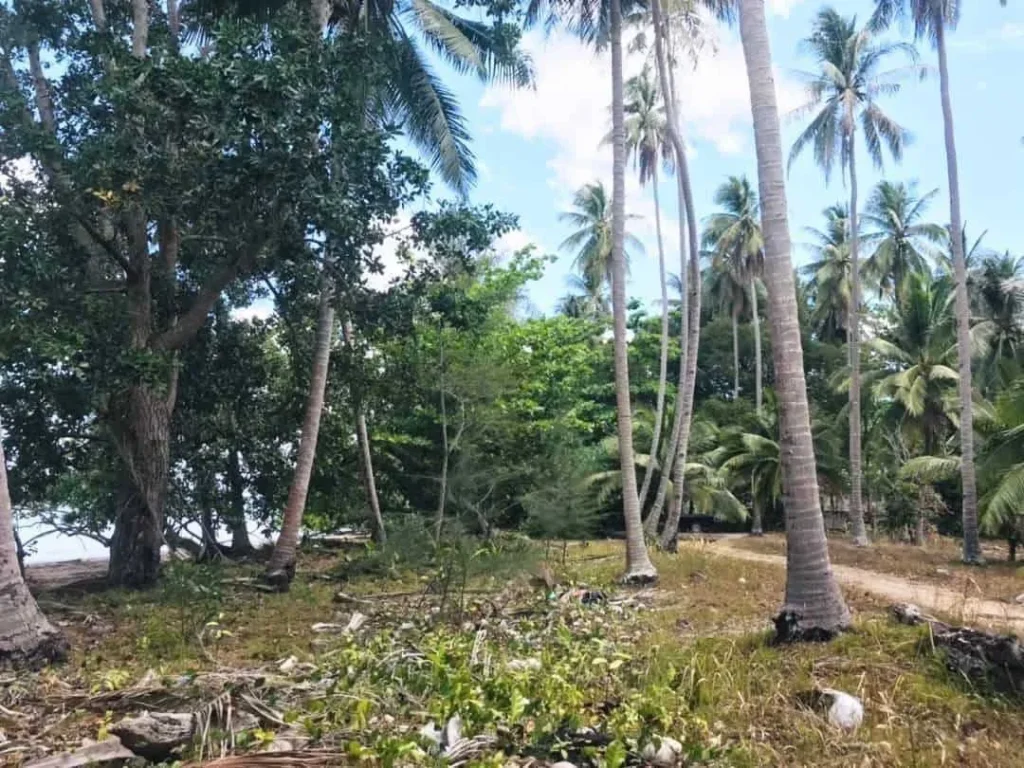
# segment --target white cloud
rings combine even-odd
[[[501,256],[510,256],[531,245],[535,246],[535,252],[539,254],[544,254],[544,248],[538,240],[528,233],[522,230],[513,230],[504,234],[494,242],[494,251]]]
[[[793,8],[799,4],[804,0],[770,0],[768,7],[771,14],[782,17],[788,17]]]

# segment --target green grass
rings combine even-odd
[[[553,603],[528,572],[515,573],[509,561],[531,562],[536,552],[482,551],[410,571],[393,562],[382,574],[353,561],[339,570],[338,554],[306,558],[290,594],[266,594],[239,585],[232,580],[256,574],[256,567],[232,567],[215,572],[183,566],[153,592],[58,596],[74,613],[50,607],[54,617],[65,622],[76,648],[71,664],[35,677],[20,699],[0,702],[34,716],[23,736],[46,729],[48,744],[71,744],[100,733],[108,710],[132,709],[131,688],[151,668],[167,679],[184,674],[196,677],[196,697],[211,697],[209,682],[239,670],[262,670],[267,679],[253,690],[314,742],[351,753],[353,764],[434,764],[417,732],[428,721],[440,722],[458,712],[467,734],[493,733],[499,744],[481,751],[473,765],[508,765],[511,755],[557,759],[562,751],[578,764],[610,765],[656,736],[671,736],[682,742],[693,764],[740,766],[1018,766],[1020,709],[1002,700],[981,697],[948,673],[921,630],[896,626],[872,598],[851,596],[857,629],[829,644],[772,647],[768,643],[770,619],[781,601],[784,573],[778,568],[716,556],[712,547],[684,544],[678,556],[655,555],[661,581],[625,607]],[[567,562],[552,564],[560,580],[606,590],[620,598],[614,583],[621,570],[621,545],[613,542],[569,546]],[[815,686],[840,688],[864,699],[866,723],[856,735],[838,734],[804,701]],[[357,638],[318,635],[310,629],[315,622],[346,622],[353,608],[332,602],[338,590],[371,600],[369,623]],[[297,680],[277,682],[276,663],[290,655],[310,664]],[[586,748],[569,735],[581,728],[594,728],[609,744]],[[452,567],[466,575],[465,595],[449,577]],[[325,575],[354,572],[364,574],[330,582]],[[537,658],[540,669],[512,663]]]

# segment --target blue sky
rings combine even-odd
[[[520,216],[522,231],[506,241],[511,248],[530,242],[560,258],[531,290],[530,298],[537,311],[550,312],[565,289],[572,256],[556,250],[569,231],[558,220],[558,212],[568,209],[573,189],[597,177],[610,184],[610,149],[597,147],[608,128],[609,62],[559,33],[547,38],[531,31],[524,41],[537,66],[537,90],[512,92],[464,79],[451,80],[471,126],[481,173],[473,200],[493,203]],[[1019,224],[1024,198],[1024,95],[1019,86],[1019,73],[1024,63],[1024,7],[1001,8],[995,0],[967,3],[959,29],[950,37],[950,66],[959,155],[964,218],[973,237],[987,229],[985,245],[1024,254],[1024,235]],[[695,71],[685,72],[680,89],[699,219],[711,213],[713,190],[729,174],[755,175],[748,97],[740,43],[733,30],[717,29],[717,54],[705,53]],[[900,94],[883,99],[884,109],[912,132],[914,138],[899,166],[888,161],[883,176],[893,180],[918,180],[920,192],[940,188],[930,210],[931,220],[948,221],[948,202],[937,72],[923,82],[908,80]],[[795,70],[813,70],[814,64],[799,48],[822,4],[813,0],[767,0],[780,103],[783,113],[803,102],[803,92]],[[827,188],[809,153],[793,166],[788,185],[795,262],[807,261],[802,228],[819,225],[822,207],[849,197],[841,175],[836,172]],[[659,295],[651,194],[630,177],[627,186],[627,210],[642,217],[630,227],[647,245],[646,253],[634,258],[629,294],[648,301]],[[661,187],[670,269],[678,262],[674,184],[670,179]],[[869,165],[861,149],[860,184],[862,201],[882,175]],[[872,6],[869,0],[835,0],[836,9],[866,20]],[[786,151],[802,122],[782,115]],[[929,45],[919,45],[923,62],[934,67],[937,61]],[[642,60],[636,56],[627,61],[627,75],[639,70]]]

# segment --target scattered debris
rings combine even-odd
[[[334,595],[333,602],[344,604],[353,604],[358,605],[369,606],[373,605],[372,601],[352,596],[340,591]]]
[[[1024,593],[1022,593],[1017,595],[1017,596],[1013,598],[1013,602],[1017,603],[1018,604],[1024,604]]]
[[[419,729],[419,735],[436,745],[438,751],[441,747],[442,743],[442,732],[433,721],[431,721]]]
[[[25,764],[23,768],[78,768],[86,766],[92,766],[96,768],[118,768],[130,760],[136,757],[135,753],[127,749],[116,736],[112,736],[102,741],[96,742],[89,740],[81,747],[71,752],[40,759]]]
[[[941,567],[937,567],[935,570],[935,574],[942,576],[948,576],[952,574],[949,569]]]
[[[153,713],[145,712],[140,715],[123,719],[109,728],[110,732],[120,738],[122,744],[137,755],[158,762],[167,758],[177,749],[192,741],[196,731],[195,717],[190,713]]]
[[[294,656],[290,656],[279,664],[278,669],[282,674],[288,674],[294,671],[298,665],[298,659]]]
[[[358,612],[354,612],[344,630],[347,633],[353,633],[359,630],[364,625],[368,618],[367,616],[357,611]]]
[[[446,752],[462,740],[462,723],[460,715],[455,715],[448,720],[443,729],[441,735],[441,742]]]
[[[516,671],[537,671],[541,670],[542,666],[541,660],[535,657],[531,657],[523,659],[514,659],[507,663],[508,670]]]
[[[641,756],[644,761],[654,766],[675,766],[680,763],[683,750],[682,743],[670,737],[661,737],[658,741],[646,744],[641,751]]]
[[[830,724],[839,729],[848,732],[852,732],[858,729],[862,723],[864,714],[863,703],[857,698],[844,692],[833,689],[822,689],[820,693],[828,705],[827,718]]]

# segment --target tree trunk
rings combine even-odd
[[[611,0],[610,19],[612,82],[613,205],[612,210],[612,289],[614,344],[614,366],[617,407],[618,443],[622,480],[623,509],[626,534],[626,569],[623,580],[630,582],[650,582],[657,578],[657,573],[649,558],[643,534],[632,438],[633,423],[628,368],[626,278],[624,246],[625,226],[625,146],[623,84],[622,20],[620,0]]]
[[[677,509],[676,519],[667,522],[660,541],[663,549],[671,549],[678,531],[678,519],[684,504],[685,465],[687,458],[692,414],[700,331],[700,256],[695,209],[686,153],[680,130],[681,125],[672,75],[666,52],[666,25],[663,21],[659,1],[652,4],[654,17],[656,58],[667,115],[666,126],[676,163],[677,184],[685,213],[680,219],[681,230],[685,221],[686,230],[680,232],[681,242],[685,241],[689,268],[685,330],[687,335],[681,418],[675,468]],[[683,263],[681,272],[686,273],[687,267]]]
[[[858,202],[858,193],[855,154],[855,138],[852,132],[845,138],[849,143],[850,209],[851,304],[849,326],[849,345],[851,368],[849,427],[851,494],[849,514],[853,530],[853,540],[856,546],[867,546],[869,542],[864,522],[862,499],[862,446],[861,390],[860,319],[860,294]]]
[[[739,315],[740,305],[734,302],[731,313],[732,329],[733,351],[734,377],[733,400],[738,402],[740,390],[740,365],[739,342]]]
[[[216,524],[214,512],[214,490],[213,486],[214,476],[207,475],[201,479],[200,499],[201,513],[201,549],[200,560],[210,561],[222,558],[224,554],[216,538]]]
[[[1008,538],[1008,562],[1016,562],[1017,556],[1018,538],[1015,533]]]
[[[114,436],[123,465],[120,489],[118,493],[118,512],[111,541],[108,580],[112,585],[134,588],[148,588],[157,582],[163,539],[164,507],[169,473],[170,432],[171,405],[166,394],[155,391],[147,385],[138,384],[127,388],[122,402],[112,403],[109,408]]]
[[[752,508],[753,512],[752,521],[752,535],[757,536],[763,536],[763,518],[760,500],[752,487]]]
[[[751,281],[752,320],[755,351],[755,402],[756,412],[760,415],[763,409],[763,380],[762,347],[757,278],[752,276]]]
[[[240,455],[238,449],[232,449],[229,454],[227,470],[228,489],[230,496],[230,515],[227,522],[232,534],[232,543],[231,552],[233,557],[243,557],[252,553],[253,547],[248,534],[245,510],[244,483],[241,468]]]
[[[963,244],[958,165],[950,91],[944,20],[938,17],[935,24],[939,64],[940,84],[950,202],[951,239],[955,280],[960,409],[961,473],[963,501],[962,517],[963,525],[963,558],[966,563],[977,564],[982,562],[978,524],[976,474],[975,476],[970,329],[970,310],[967,283],[967,272]]]
[[[652,172],[652,183],[654,199],[656,232],[659,262],[659,275],[662,303],[660,360],[659,377],[654,428],[648,462],[639,496],[639,507],[642,513],[645,506],[658,457],[664,418],[667,382],[669,339],[669,314],[664,250],[661,226],[660,206],[657,169]]]
[[[739,0],[740,30],[750,88],[765,245],[765,278],[769,301],[769,321],[780,414],[780,450],[782,462],[787,538],[787,578],[785,603],[775,623],[779,640],[824,639],[850,626],[850,615],[831,570],[817,483],[815,456],[812,441],[789,234],[782,145],[768,33],[763,0]]]
[[[40,666],[48,662],[62,660],[67,656],[68,646],[65,638],[43,615],[24,582],[19,566],[14,536],[13,514],[8,485],[4,452],[0,441],[0,663],[29,666]]]
[[[442,462],[439,485],[438,507],[436,513],[434,537],[436,543],[440,543],[444,522],[448,485],[448,478],[450,458],[450,448],[447,413],[446,396],[444,343],[443,328],[440,328],[439,335],[440,369],[439,373],[440,393],[440,406],[442,441]]]
[[[382,545],[386,543],[386,532],[382,516],[376,487],[369,436],[361,394],[353,392],[356,423],[357,444],[359,452],[360,471],[367,499],[373,538],[378,544]],[[351,321],[347,319],[343,326],[343,332],[347,346],[352,349],[354,332]]]
[[[315,335],[312,370],[296,465],[283,517],[281,530],[265,574],[268,582],[282,589],[287,590],[295,573],[296,553],[313,467],[319,430],[327,383],[334,322],[333,294],[329,279],[324,275],[319,301],[317,325]]]

